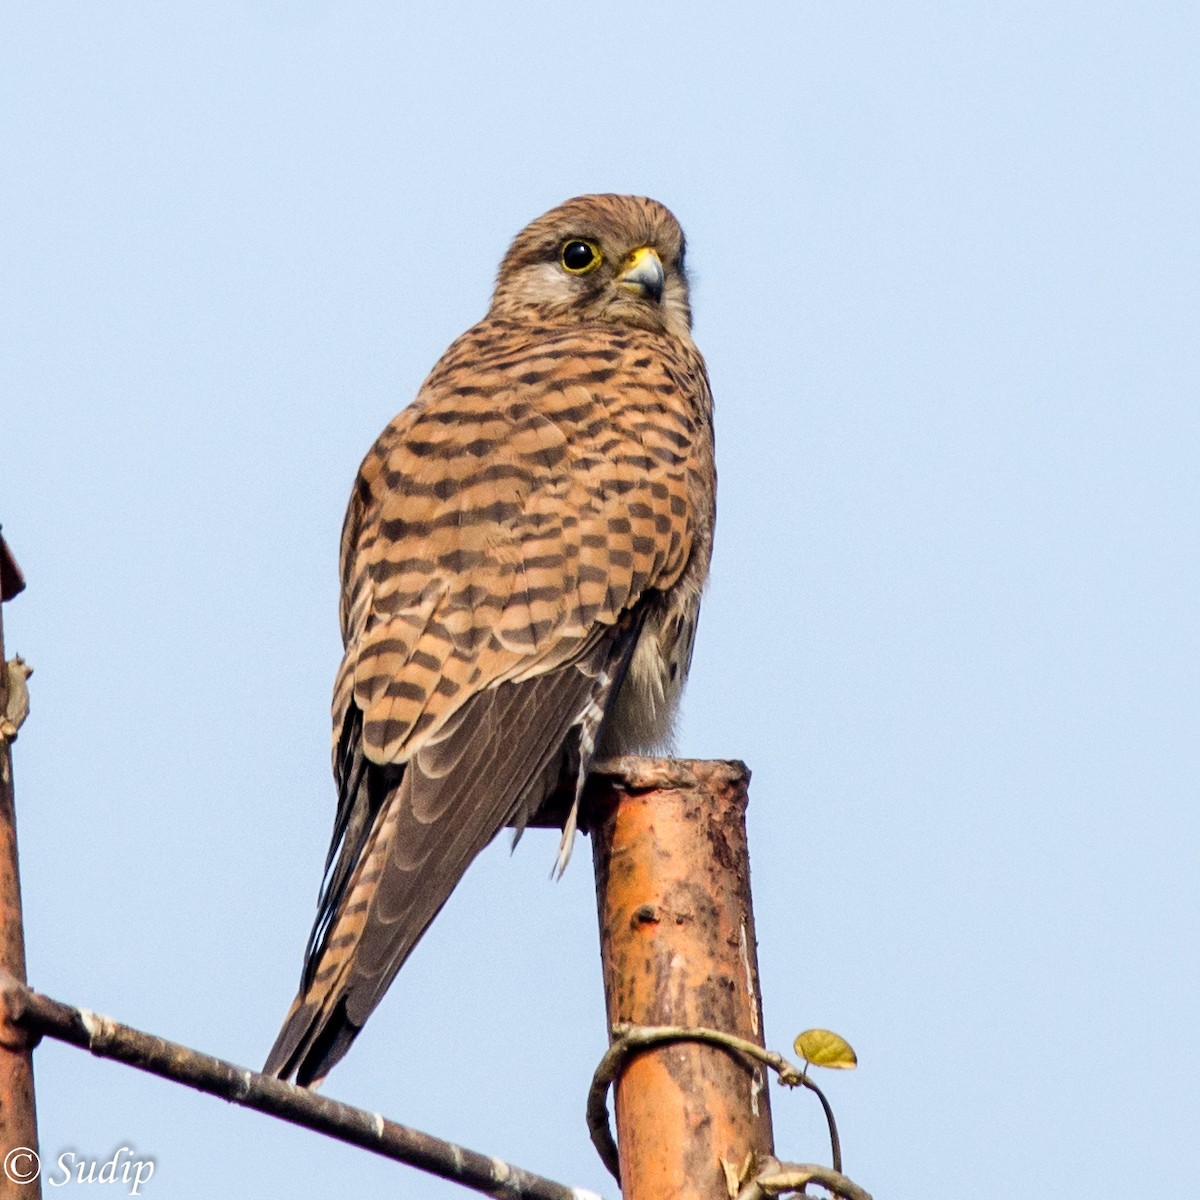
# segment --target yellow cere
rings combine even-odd
[[[658,254],[652,247],[646,246],[641,246],[631,252],[626,264],[626,272],[636,270],[647,257],[658,258]]]

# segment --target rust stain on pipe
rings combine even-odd
[[[604,975],[609,1024],[711,1026],[762,1044],[762,1020],[744,817],[749,773],[742,763],[624,758],[597,765],[589,793],[588,820],[593,838]],[[623,1191],[626,1200],[721,1200],[728,1195],[721,1159],[740,1167],[749,1151],[772,1153],[773,1141],[765,1071],[714,1047],[683,1043],[645,1052],[631,1061],[617,1083],[615,1107]]]
[[[28,1035],[0,1012],[0,1161],[19,1147],[36,1152],[38,1146],[34,1094],[31,1041]],[[0,737],[0,968],[25,983],[26,965],[18,865],[11,753],[7,739]],[[0,716],[6,711],[7,699],[2,604],[24,588],[24,579],[1,535],[0,538]],[[0,1198],[20,1197],[24,1200],[37,1200],[41,1196],[40,1179],[23,1185],[14,1181],[11,1172],[25,1173],[30,1163],[27,1158],[13,1159],[8,1173],[0,1169]]]

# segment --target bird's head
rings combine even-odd
[[[609,194],[575,197],[531,223],[515,239],[501,264],[490,315],[503,318],[563,321],[607,321],[689,338],[691,319],[684,263],[685,238],[673,213],[656,201],[642,197]]]

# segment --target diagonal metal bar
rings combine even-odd
[[[70,1007],[35,991],[10,976],[0,979],[0,991],[9,1021],[33,1035],[44,1035],[88,1050],[96,1056],[111,1059],[371,1151],[490,1196],[510,1200],[600,1200],[596,1193],[558,1183],[495,1158],[467,1149],[368,1112],[129,1027],[85,1009]]]

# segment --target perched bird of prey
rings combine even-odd
[[[693,343],[682,230],[668,209],[648,198],[596,194],[567,201],[521,231],[504,257],[488,315],[451,345],[410,405],[387,427],[361,466],[344,523],[341,546],[341,626],[345,648],[333,699],[333,755],[339,802],[316,922],[308,942],[300,990],[263,1069],[303,1085],[319,1082],[342,1056],[474,857],[508,823],[520,830],[557,786],[575,789],[557,862],[560,872],[570,851],[584,779],[596,754],[647,752],[664,746],[689,665],[716,510],[711,394],[703,360]]]

